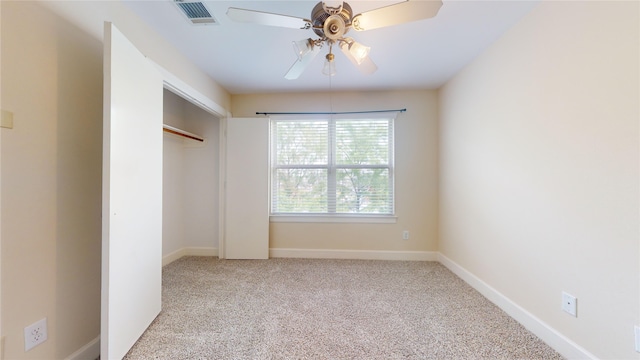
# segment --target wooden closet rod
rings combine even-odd
[[[163,124],[163,131],[173,134],[181,136],[202,142],[204,141],[204,138],[199,136],[171,126]]]

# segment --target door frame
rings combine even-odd
[[[163,87],[194,105],[216,117],[219,121],[219,174],[218,229],[218,258],[225,258],[225,215],[224,211],[226,202],[225,200],[226,158],[226,119],[232,115],[223,108],[223,107],[186,83],[172,73],[167,70],[150,59],[149,60],[158,70],[161,74],[163,81]]]

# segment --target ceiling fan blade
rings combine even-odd
[[[377,67],[373,61],[372,61],[368,55],[362,58],[360,62],[350,53],[348,44],[344,42],[339,46],[344,55],[355,65],[360,72],[366,75],[372,74],[377,71]]]
[[[303,55],[301,59],[297,60],[291,67],[285,76],[286,79],[290,80],[297,79],[304,71],[320,51],[320,47],[315,45],[311,51]]]
[[[401,24],[434,17],[438,12],[442,5],[442,0],[410,0],[373,10],[354,16],[353,21],[353,28],[358,31],[363,31]]]
[[[233,20],[238,22],[253,23],[263,25],[302,29],[307,29],[311,28],[311,21],[306,19],[286,15],[270,13],[252,10],[229,7],[227,13],[227,15]]]

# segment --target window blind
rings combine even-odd
[[[391,215],[394,211],[393,178],[393,128],[394,118],[389,114],[375,116],[364,114],[356,116],[305,119],[295,118],[271,118],[271,214],[281,214],[360,214]]]

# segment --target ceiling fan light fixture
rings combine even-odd
[[[371,48],[357,42],[352,38],[348,37],[341,40],[339,43],[340,48],[344,54],[345,54],[354,65],[359,65],[363,63],[367,59],[370,52]]]
[[[341,13],[343,9],[343,1],[322,1],[322,6],[324,11],[328,14],[329,14],[333,15]]]
[[[349,46],[349,52],[353,57],[359,66],[368,56],[371,49],[370,47],[361,44],[355,41],[353,41]]]
[[[330,52],[326,55],[326,59],[323,68],[322,72],[324,75],[333,76],[337,73],[334,60],[334,54]]]
[[[345,36],[350,30],[363,31],[427,19],[437,15],[442,5],[442,0],[407,0],[354,15],[351,7],[348,2],[330,0],[318,2],[313,8],[309,19],[286,15],[253,10],[230,7],[226,13],[233,21],[254,23],[264,25],[301,29],[311,29],[319,38],[315,40],[311,38],[293,42],[293,46],[297,56],[296,61],[284,77],[288,79],[296,79],[318,53],[323,44],[329,46],[329,53],[324,64],[323,73],[332,76],[336,74],[334,59],[331,49],[332,45],[336,44],[349,60],[364,74],[371,74],[377,71],[377,67],[369,57],[370,47],[358,43],[351,38]],[[172,0],[177,2],[194,1],[192,0]]]
[[[344,20],[340,15],[332,15],[326,19],[323,28],[324,35],[329,39],[334,41],[342,38],[348,29]]]
[[[345,2],[341,1],[323,1],[322,4],[322,9],[328,14],[334,15],[336,14],[340,14],[342,11],[343,3]]]
[[[298,58],[298,60],[302,60],[303,57],[307,54],[313,50],[313,48],[314,44],[312,39],[308,38],[309,39],[303,39],[298,41],[294,41],[293,44],[294,51],[296,54]]]
[[[372,74],[377,71],[377,67],[369,57],[365,56],[358,62],[350,50],[350,46],[355,42],[352,38],[345,38],[344,40],[339,42],[340,49],[343,53],[358,69],[362,73],[366,75]]]

